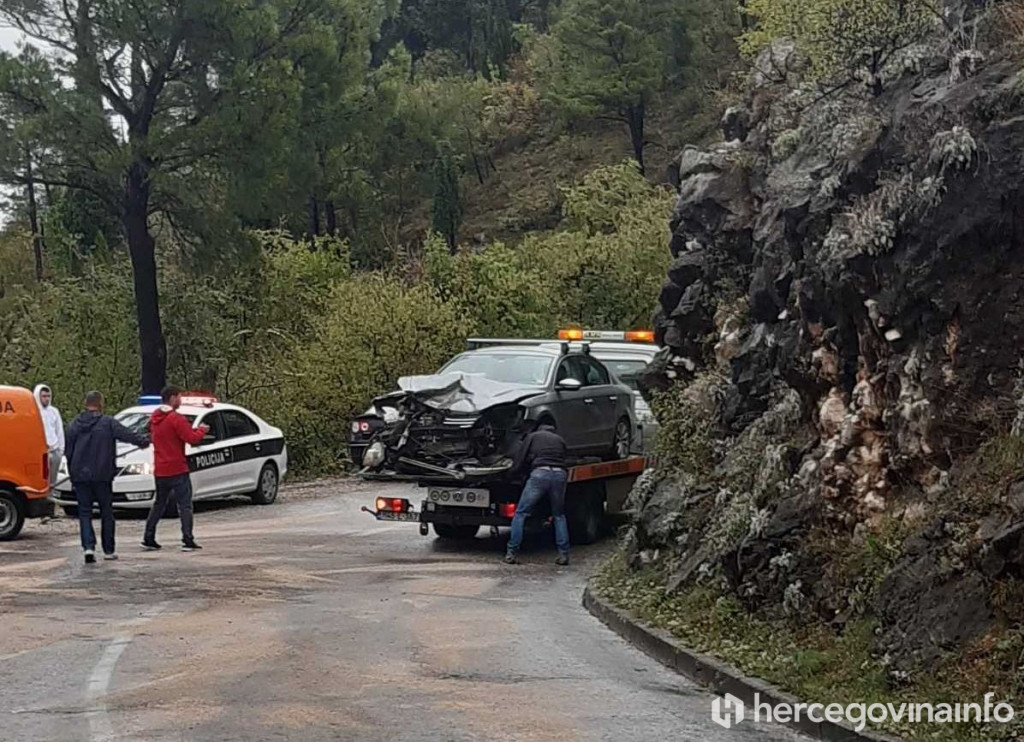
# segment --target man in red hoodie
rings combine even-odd
[[[147,519],[142,547],[147,550],[158,550],[162,547],[155,540],[156,528],[171,498],[175,499],[181,523],[183,551],[194,551],[202,548],[194,541],[193,530],[192,491],[188,464],[185,454],[185,444],[198,445],[209,430],[209,426],[203,425],[193,428],[186,418],[176,411],[181,405],[181,391],[175,387],[167,386],[161,392],[162,405],[150,416],[150,436],[154,452],[154,469],[156,485],[155,500]]]

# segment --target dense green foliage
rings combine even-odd
[[[255,0],[243,6],[224,0],[41,0],[0,4],[0,21],[24,36],[18,49],[0,50],[0,196],[9,197],[17,227],[28,230],[35,278],[86,275],[93,254],[114,264],[129,255],[142,388],[158,390],[170,370],[193,362],[172,344],[160,293],[175,280],[158,276],[168,264],[184,265],[215,287],[226,264],[253,261],[252,230],[282,230],[293,238],[345,240],[351,266],[358,270],[406,270],[430,232],[441,234],[453,252],[469,232],[479,244],[493,231],[504,235],[557,224],[557,186],[543,171],[499,170],[499,159],[533,143],[556,142],[567,126],[579,131],[611,116],[630,130],[631,150],[643,173],[650,108],[688,99],[691,110],[701,97],[689,84],[703,75],[714,85],[717,73],[696,50],[733,36],[732,13],[706,13],[713,3],[622,0]],[[489,190],[522,189],[530,209],[508,210],[490,222],[471,213],[474,204],[497,211]],[[586,137],[577,142],[569,177],[622,158],[587,152]],[[593,286],[593,279],[563,261],[557,267],[578,292]],[[588,300],[577,297],[571,316],[579,316]],[[575,258],[581,248],[572,241],[563,246]],[[600,240],[592,235],[585,250],[597,251]],[[504,179],[525,181],[525,187],[499,184]],[[206,318],[221,322],[224,314],[210,310]]]
[[[866,84],[877,94],[881,92],[886,67],[911,46],[923,40],[941,18],[929,0],[749,0],[745,10],[757,24],[742,37],[741,46],[747,54],[755,54],[776,39],[791,38],[810,66],[811,77],[827,84],[842,84],[856,80]]]
[[[392,388],[401,375],[433,372],[473,334],[551,336],[559,326],[575,321],[590,326],[621,327],[646,324],[666,266],[663,229],[672,201],[667,193],[646,183],[630,163],[597,171],[578,186],[565,189],[566,228],[514,247],[498,244],[476,251],[462,250],[453,255],[443,237],[430,239],[421,259],[406,267],[374,271],[354,270],[347,242],[324,236],[311,245],[279,231],[249,231],[245,239],[252,247],[230,264],[213,270],[167,255],[161,266],[162,309],[168,338],[170,379],[187,387],[205,389],[252,408],[285,430],[294,465],[302,472],[330,471],[343,465],[350,417],[364,410],[373,397]],[[10,230],[0,238],[0,264],[6,267],[0,309],[0,380],[29,386],[44,379],[54,387],[58,404],[71,412],[87,389],[103,389],[113,408],[133,403],[138,390],[138,362],[129,260],[117,251],[79,257],[74,272],[53,262],[46,266],[51,277],[36,285],[28,233]]]

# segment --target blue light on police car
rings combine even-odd
[[[143,395],[138,398],[138,406],[144,406],[159,405],[162,403],[162,399],[160,395]]]

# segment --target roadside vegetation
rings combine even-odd
[[[404,375],[433,372],[474,334],[552,337],[560,326],[632,327],[649,323],[650,296],[658,290],[668,261],[665,224],[671,208],[671,193],[642,179],[635,164],[628,162],[596,170],[563,193],[565,217],[562,228],[528,237],[518,246],[495,243],[482,249],[451,252],[442,236],[430,237],[418,252],[376,270],[354,268],[349,243],[337,237],[298,238],[283,231],[246,230],[236,250],[198,268],[185,252],[161,257],[162,318],[168,336],[168,376],[186,387],[209,390],[258,412],[285,430],[294,464],[301,473],[325,473],[344,467],[349,420]],[[128,256],[116,248],[97,249],[87,256],[77,256],[72,245],[47,257],[45,280],[35,282],[30,234],[10,226],[0,238],[0,259],[5,267],[0,305],[0,380],[27,386],[45,378],[58,392],[61,406],[73,409],[87,389],[103,389],[112,407],[133,404],[138,392],[139,359]]]
[[[1020,687],[1019,662],[1024,642],[1019,630],[984,640],[967,649],[963,657],[951,656],[929,675],[903,685],[892,685],[885,660],[874,651],[876,624],[871,618],[861,618],[838,633],[826,624],[799,616],[782,622],[748,612],[735,598],[725,596],[712,585],[697,586],[674,594],[664,590],[666,576],[658,565],[631,569],[621,555],[614,556],[593,580],[593,588],[603,597],[620,606],[626,607],[643,622],[670,632],[687,647],[723,660],[750,676],[761,678],[799,697],[803,702],[884,704],[919,703],[979,703],[988,691],[1019,708],[1024,704],[1024,689]],[[1019,715],[1009,725],[894,723],[881,726],[868,723],[868,728],[893,734],[908,740],[935,740],[939,742],[975,742],[1019,739],[1024,732],[1024,724]]]
[[[0,57],[0,384],[52,383],[62,407],[74,407],[85,389],[101,388],[116,407],[171,380],[250,406],[284,428],[297,470],[312,473],[342,467],[349,419],[403,375],[433,370],[471,334],[550,336],[565,323],[614,328],[648,326],[668,260],[666,225],[672,202],[666,169],[685,143],[706,138],[717,121],[716,95],[728,84],[740,15],[703,0],[685,7],[628,0],[597,6],[587,0],[400,0],[259,0],[242,11],[227,2],[78,2],[69,5],[52,2],[6,4],[0,10],[0,22],[23,32],[23,44]]]

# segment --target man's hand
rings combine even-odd
[[[208,434],[211,430],[210,426],[204,423],[199,425],[198,428],[203,434],[204,436]]]

